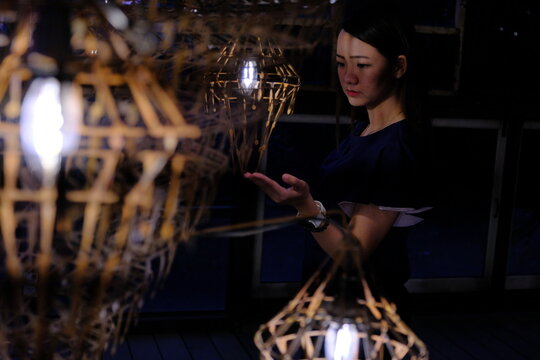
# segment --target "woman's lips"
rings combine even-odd
[[[360,95],[359,94],[359,92],[351,90],[347,90],[346,93],[347,95],[352,97]]]

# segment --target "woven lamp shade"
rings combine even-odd
[[[261,359],[304,359],[308,360],[323,359],[362,359],[423,360],[428,359],[428,353],[425,345],[401,319],[396,311],[396,307],[382,296],[375,295],[361,268],[360,253],[357,247],[353,246],[343,250],[333,264],[325,270],[320,270],[316,272],[288,305],[269,321],[261,326],[254,336],[255,343],[259,350]]]
[[[211,124],[215,122],[210,116],[202,119],[184,116],[172,92],[159,82],[153,70],[153,59],[134,55],[120,34],[112,28],[98,7],[86,6],[89,2],[68,2],[54,1],[39,9],[29,7],[17,12],[6,53],[0,60],[0,359],[48,359],[63,360],[100,359],[107,346],[116,345],[136,318],[146,295],[167,277],[178,243],[185,241],[201,216],[201,209],[210,201],[216,173],[223,170],[226,160],[224,155],[209,148],[202,141],[215,141],[215,135],[204,134],[197,122]],[[53,40],[48,36],[61,34]]]
[[[283,114],[291,114],[300,85],[299,76],[293,66],[286,61],[282,51],[270,41],[265,41],[258,36],[238,39],[231,42],[221,50],[215,70],[208,72],[205,81],[208,85],[206,100],[208,111],[214,112],[224,108],[230,119],[230,127],[229,131],[231,155],[234,169],[242,173],[246,171],[254,171],[258,169],[267,149],[269,139],[279,118]],[[256,152],[254,165],[249,165],[254,148]]]
[[[195,0],[183,1],[181,5],[172,6],[169,0],[147,0],[134,4],[116,3],[142,25],[123,32],[132,47],[146,49],[153,40],[149,34],[133,30],[151,28],[160,40],[156,45],[155,57],[163,74],[173,85],[181,99],[188,99],[187,103],[195,109],[203,102],[208,114],[224,111],[229,141],[229,151],[234,170],[240,172],[257,170],[267,149],[268,141],[280,115],[292,113],[300,82],[296,67],[302,63],[301,59],[321,41],[323,31],[329,29],[338,4],[324,0],[277,1]],[[255,70],[257,79],[250,85],[238,79],[246,67]],[[245,86],[257,91],[246,91]],[[296,66],[292,64],[291,59],[296,60]]]

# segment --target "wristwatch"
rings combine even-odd
[[[302,224],[305,230],[312,232],[319,232],[323,231],[327,228],[329,224],[328,220],[326,216],[326,209],[320,201],[315,200],[314,202],[319,209],[319,213],[315,217],[311,217],[304,220]]]

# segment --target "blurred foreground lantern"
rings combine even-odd
[[[201,126],[190,124],[180,111],[173,96],[157,82],[150,65],[142,57],[132,61],[129,47],[99,12],[99,7],[87,6],[90,2],[43,1],[40,8],[19,14],[9,52],[0,63],[0,359],[99,359],[110,340],[119,341],[138,314],[146,294],[167,275],[178,242],[187,239],[209,198],[206,186],[213,187],[214,176],[225,167],[226,158],[199,141],[217,141],[213,136],[201,136]]]
[[[316,359],[345,360],[362,359],[423,360],[428,359],[427,349],[423,343],[400,318],[394,305],[390,303],[383,297],[375,296],[361,270],[360,253],[357,247],[353,246],[342,252],[327,272],[317,271],[295,297],[286,307],[267,323],[262,325],[255,335],[255,342],[261,353],[261,359]]]
[[[291,64],[287,62],[281,50],[271,42],[262,40],[259,36],[241,38],[231,42],[221,52],[217,62],[217,68],[207,74],[206,81],[208,88],[206,96],[206,103],[209,111],[217,111],[224,108],[228,113],[230,124],[229,134],[230,140],[230,148],[234,169],[241,172],[258,170],[268,144],[269,139],[278,119],[284,113],[291,115],[300,85],[300,80],[296,71]],[[254,147],[257,151],[255,168],[250,168],[250,162]]]

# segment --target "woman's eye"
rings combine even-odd
[[[342,62],[337,62],[336,65],[337,63],[337,67],[344,67],[344,63]]]
[[[356,65],[360,68],[366,68],[370,66],[370,64],[358,64]]]

